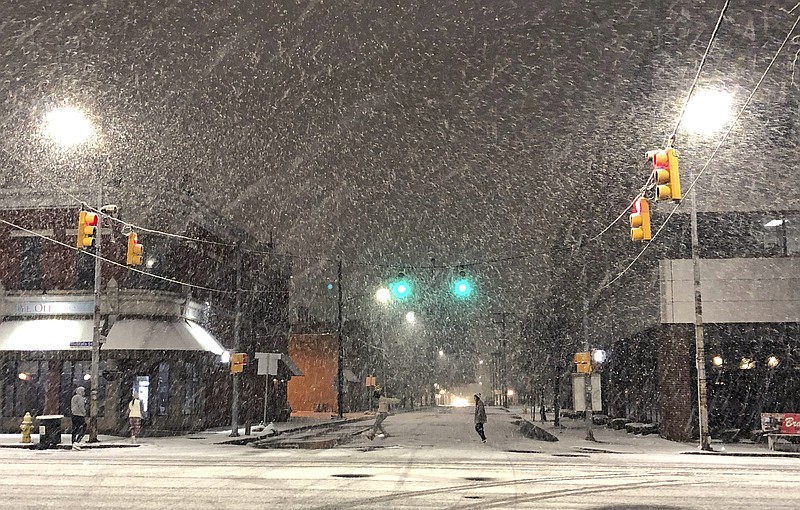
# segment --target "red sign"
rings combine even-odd
[[[794,413],[787,413],[784,414],[781,426],[781,434],[800,434],[800,414]]]

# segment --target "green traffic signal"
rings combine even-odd
[[[407,280],[401,277],[393,282],[390,286],[390,292],[397,300],[402,301],[406,300],[412,296],[413,290],[411,283]]]
[[[459,299],[465,299],[469,297],[472,293],[473,289],[471,284],[469,280],[463,277],[454,281],[452,287],[452,291],[455,297]]]

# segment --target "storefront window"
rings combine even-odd
[[[26,412],[30,412],[33,417],[44,413],[47,384],[47,361],[9,361],[4,363],[0,374],[2,378],[2,415],[9,417],[23,416]]]
[[[190,415],[202,413],[204,401],[203,400],[203,388],[201,379],[198,368],[195,364],[191,363],[184,364],[185,375],[185,392],[182,410],[182,415]]]
[[[71,401],[76,389],[80,386],[85,387],[87,400],[91,398],[91,361],[64,361],[62,365],[60,392],[59,397],[61,413],[67,416],[71,416]],[[98,416],[105,416],[106,379],[102,375],[105,369],[105,362],[100,362],[100,372],[101,376],[99,380],[98,393]],[[89,410],[87,405],[87,416]]]
[[[169,362],[161,362],[159,366],[157,386],[157,414],[160,416],[164,416],[168,415],[169,393]]]
[[[133,389],[133,393],[138,395],[141,402],[142,410],[142,416],[145,420],[149,417],[150,389],[150,380],[149,376],[137,376]]]

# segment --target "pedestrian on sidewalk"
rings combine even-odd
[[[72,433],[71,437],[73,450],[81,450],[80,443],[84,437],[86,429],[86,423],[85,419],[86,413],[86,405],[85,388],[81,386],[76,389],[71,401],[72,427]]]
[[[373,394],[373,398],[378,399],[378,408],[374,425],[371,431],[367,433],[367,437],[372,441],[379,432],[383,437],[387,437],[388,435],[382,425],[383,422],[389,414],[389,405],[399,403],[400,399],[384,396],[382,390],[376,390]]]
[[[482,442],[486,444],[486,438],[484,430],[484,425],[487,421],[487,417],[484,404],[479,393],[474,395],[475,403],[474,419],[475,425],[475,429],[480,437]]]
[[[128,405],[128,418],[131,434],[131,442],[135,444],[136,442],[136,438],[139,434],[141,429],[142,416],[141,409],[141,403],[138,392],[134,392],[131,400]]]

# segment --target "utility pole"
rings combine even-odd
[[[344,401],[343,394],[343,365],[344,359],[343,336],[343,310],[342,287],[342,262],[341,257],[338,257],[337,268],[337,308],[338,312],[337,317],[338,354],[337,373],[337,387],[338,391],[337,398],[338,417],[343,419],[343,405]]]
[[[693,185],[690,192],[691,212],[691,245],[693,269],[694,290],[696,361],[698,399],[698,414],[700,438],[700,448],[704,451],[712,451],[711,442],[709,431],[705,362],[704,333],[702,311],[701,279],[699,253],[699,243],[697,219],[696,194],[695,188]],[[689,181],[693,183],[693,177],[690,171]]]
[[[592,372],[584,374],[585,378],[584,391],[585,411],[586,441],[596,441],[593,433],[592,388]],[[588,297],[584,297],[583,304],[583,344],[584,352],[589,352],[591,354],[589,339],[589,330],[588,319],[589,301]]]
[[[95,257],[93,303],[93,324],[92,347],[90,375],[91,381],[90,404],[89,437],[86,442],[93,443],[98,442],[98,404],[99,382],[99,371],[101,332],[100,295],[102,282],[101,263],[102,221],[102,214],[97,214],[97,223],[95,233]],[[102,212],[103,193],[101,184],[98,194],[98,212]]]
[[[241,310],[241,295],[242,273],[242,252],[238,244],[235,248],[236,252],[235,262],[236,266],[235,287],[235,305],[233,351],[238,352],[240,348]],[[238,427],[239,417],[239,373],[232,373],[232,393],[231,416],[231,432],[230,437],[239,437]]]

